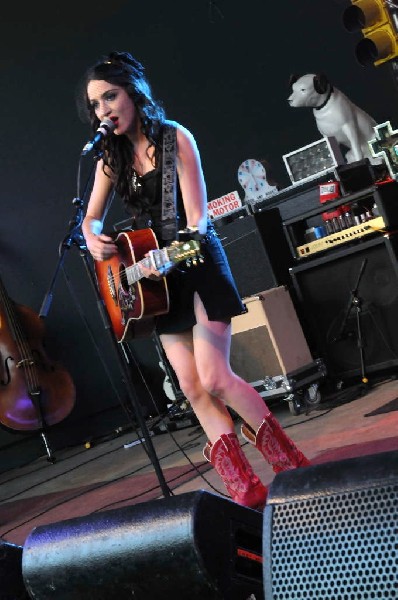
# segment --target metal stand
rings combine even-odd
[[[139,402],[132,383],[128,357],[128,348],[124,345],[119,344],[113,332],[110,319],[98,290],[94,274],[88,261],[86,245],[79,251],[83,259],[86,270],[94,292],[97,297],[97,305],[101,314],[106,331],[107,330],[115,350],[119,359],[118,363],[121,370],[122,380],[126,387],[128,394],[133,406],[142,435],[144,440],[143,445],[153,466],[159,481],[164,497],[171,496],[171,492],[166,482],[157,457]]]
[[[43,443],[47,453],[47,460],[53,464],[56,462],[56,458],[52,452],[51,448],[48,442],[48,440],[45,434],[45,430],[43,428],[40,432],[40,435],[43,441]]]
[[[60,270],[64,262],[66,250],[70,249],[71,245],[76,245],[80,248],[82,248],[84,244],[84,239],[80,231],[80,228],[83,216],[82,209],[82,202],[78,198],[74,198],[73,203],[76,208],[76,212],[74,217],[69,223],[69,231],[61,243],[60,246],[59,258],[52,280],[43,300],[38,317],[43,318],[47,317],[53,298],[53,290]],[[41,436],[43,440],[48,457],[48,460],[53,463],[56,461],[45,433],[44,426],[41,431]]]
[[[40,313],[40,317],[47,316],[53,297],[53,291],[59,271],[65,259],[66,251],[75,246],[79,249],[87,274],[93,290],[97,298],[97,305],[103,321],[105,329],[107,330],[118,358],[118,362],[121,372],[123,382],[125,385],[141,430],[143,439],[143,446],[149,457],[157,475],[162,492],[165,497],[172,494],[166,482],[162,471],[137,397],[134,388],[131,377],[129,366],[126,361],[126,355],[122,351],[122,347],[117,341],[112,328],[110,319],[105,307],[97,286],[95,276],[88,260],[87,249],[84,238],[81,232],[81,225],[84,217],[83,210],[83,202],[78,196],[72,201],[76,209],[74,218],[69,223],[69,230],[60,246],[59,259],[51,283],[43,301]],[[47,442],[44,437],[46,444],[46,448],[49,448]]]
[[[42,393],[40,389],[36,392],[30,393],[29,395],[35,408],[38,419],[40,425],[39,430],[40,436],[43,442],[47,455],[47,460],[53,464],[56,462],[56,458],[53,453],[50,446],[47,438],[46,433],[48,426],[45,419],[44,412],[42,406]]]
[[[333,342],[339,341],[345,337],[345,330],[348,318],[352,310],[355,309],[356,316],[357,336],[357,343],[360,357],[361,375],[361,379],[362,383],[367,385],[369,382],[366,372],[365,364],[364,351],[365,344],[362,329],[361,319],[362,311],[362,300],[358,294],[358,290],[367,262],[367,258],[365,258],[362,263],[360,269],[355,287],[351,292],[346,311],[345,316],[341,325],[338,333],[334,339]]]

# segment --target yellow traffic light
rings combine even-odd
[[[398,56],[398,34],[395,20],[396,16],[393,9],[389,9],[387,5],[387,1],[381,0],[351,0],[351,6],[347,7],[343,14],[343,23],[345,27],[349,32],[362,31],[363,39],[357,44],[356,51],[356,56],[359,63],[364,66],[371,64],[377,66]]]

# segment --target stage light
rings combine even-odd
[[[398,56],[398,42],[397,13],[398,5],[391,1],[387,0],[351,0],[351,5],[347,7],[343,13],[343,23],[345,28],[350,32],[362,31],[363,37],[358,43],[355,50],[356,57],[359,63],[363,66],[373,65],[377,66]]]

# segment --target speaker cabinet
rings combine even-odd
[[[335,250],[321,258],[312,259],[291,269],[294,290],[297,292],[298,310],[303,328],[312,352],[323,358],[329,375],[340,379],[349,378],[361,374],[361,363],[358,343],[360,330],[364,354],[365,372],[370,373],[378,372],[398,365],[398,267],[397,258],[398,236],[380,236],[339,251]],[[357,305],[360,311],[360,329],[357,324]]]
[[[64,600],[103,600],[185,598],[245,600],[250,597],[262,598],[262,514],[234,503],[230,500],[205,491],[198,491],[52,524],[38,527],[28,536],[24,546],[22,566],[25,585],[32,598]]]
[[[278,474],[271,485],[264,513],[263,533],[264,599],[271,600],[327,599],[332,600],[368,600],[377,598],[385,600],[397,597],[398,556],[397,551],[398,509],[398,451],[393,451],[303,468]]]
[[[289,283],[289,268],[293,263],[293,259],[283,227],[279,211],[276,207],[243,217],[225,225],[214,223],[225,251],[240,294],[244,297],[256,294],[260,291],[269,289]]]
[[[292,302],[289,292],[283,285],[274,289],[262,291],[258,295],[245,299],[247,313],[232,318],[231,364],[232,369],[246,381],[253,382],[268,376],[285,375],[311,363],[313,360]]]
[[[0,538],[0,600],[29,600],[29,596],[25,587],[22,574],[22,547],[6,542]]]

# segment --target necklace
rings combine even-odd
[[[137,193],[140,189],[142,187],[141,178],[133,168],[132,180],[131,178],[132,187],[134,192]]]
[[[135,193],[142,187],[141,180],[142,176],[138,175],[137,171],[133,166],[132,183],[132,187]],[[144,166],[137,153],[134,153],[134,164],[137,164],[140,173],[143,173]]]

